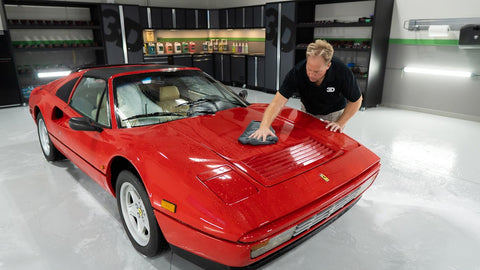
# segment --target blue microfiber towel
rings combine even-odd
[[[249,138],[249,136],[255,132],[259,127],[261,122],[260,121],[256,121],[252,120],[245,130],[238,139],[239,142],[243,144],[258,145],[264,145],[273,144],[277,142],[278,141],[278,137],[274,136],[267,136],[266,140],[262,142],[262,139]],[[274,128],[270,127],[270,130],[275,134]]]

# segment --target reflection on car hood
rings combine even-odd
[[[265,106],[256,104],[246,108],[237,108],[219,112],[214,115],[210,115],[191,118],[186,121],[175,121],[171,126],[187,136],[215,152],[251,176],[264,186],[272,186],[284,181],[342,155],[346,149],[357,147],[357,143],[344,134],[336,133],[325,130],[325,124],[318,120],[303,113],[290,108],[284,109],[272,125],[279,139],[276,144],[258,146],[244,145],[237,141],[239,137],[252,120],[261,120]]]

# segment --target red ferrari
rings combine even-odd
[[[45,158],[52,161],[66,157],[116,198],[124,227],[135,249],[147,256],[154,256],[167,245],[224,265],[240,267],[267,260],[327,225],[351,207],[372,184],[379,172],[380,158],[347,135],[326,130],[325,123],[303,112],[285,107],[272,125],[278,139],[276,143],[265,145],[240,144],[239,138],[252,121],[260,121],[267,104],[250,104],[220,83],[196,68],[189,68],[146,64],[85,68],[33,90],[29,100],[30,112],[37,125],[39,141]]]

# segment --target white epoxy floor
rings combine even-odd
[[[358,112],[348,124],[345,132],[369,148],[382,158],[381,172],[374,185],[352,209],[328,227],[297,247],[261,268],[270,270],[285,269],[357,269],[480,270],[480,167],[477,160],[480,150],[480,123],[408,111],[380,107]],[[0,269],[56,270],[95,269],[201,269],[167,249],[156,258],[146,258],[138,254],[131,245],[122,227],[115,200],[69,161],[50,163],[44,159],[38,142],[35,125],[26,107],[0,108],[0,265]],[[272,95],[249,90],[249,102],[271,102]],[[290,100],[288,106],[299,108],[299,100]]]

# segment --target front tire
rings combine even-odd
[[[41,113],[38,113],[37,118],[37,131],[40,144],[43,153],[47,161],[54,161],[59,160],[63,158],[63,156],[57,149],[53,144],[50,138],[44,119]]]
[[[124,228],[131,242],[135,249],[146,256],[151,257],[155,256],[167,244],[161,232],[145,189],[138,177],[129,171],[124,170],[118,176],[116,186],[116,192],[117,204]]]

